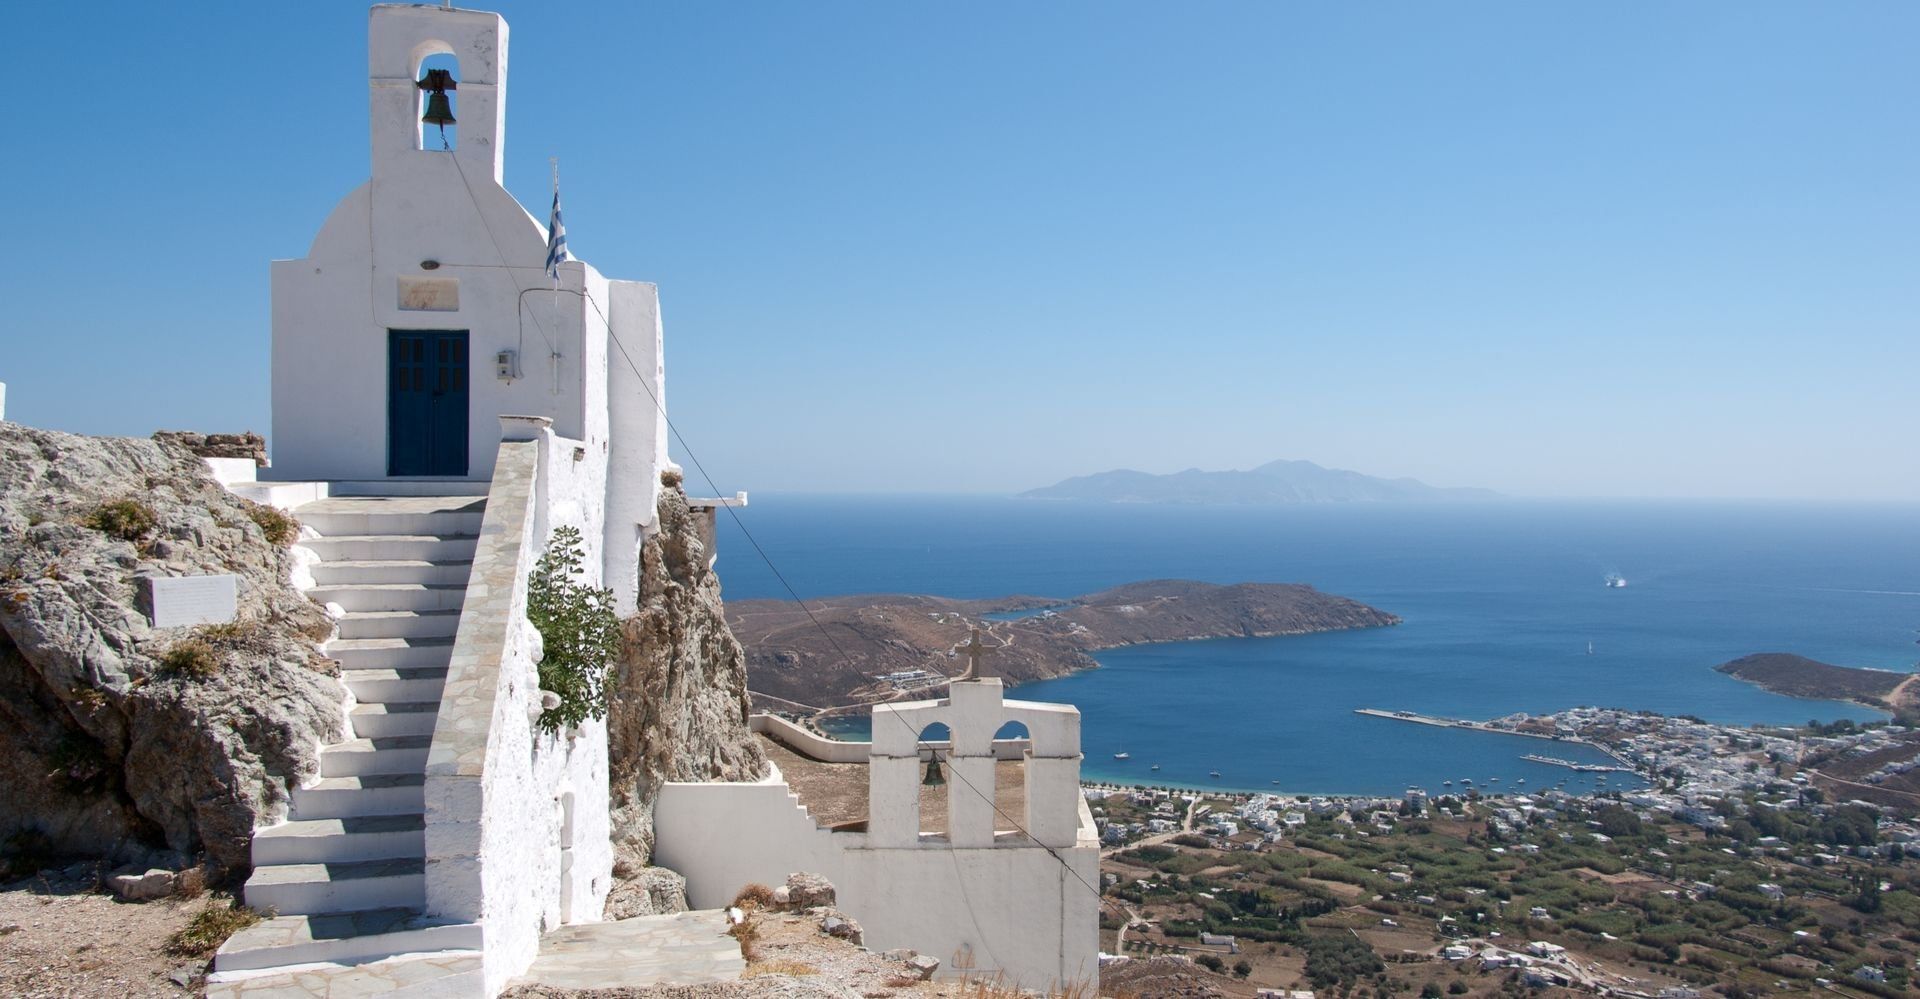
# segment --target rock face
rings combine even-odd
[[[344,691],[313,644],[332,630],[325,613],[288,584],[290,552],[267,541],[250,504],[219,487],[200,458],[176,443],[72,435],[0,423],[0,787],[0,844],[142,862],[203,851],[217,873],[246,868],[252,830],[283,806],[289,787],[316,772],[320,744],[342,736]],[[154,629],[136,607],[137,577],[229,573],[239,576],[238,619],[229,626]]]
[[[647,915],[666,914],[688,911],[685,878],[676,872],[660,867],[645,867],[630,876],[617,879],[608,896],[603,915],[606,919],[615,920]]]
[[[624,623],[624,648],[609,712],[610,771],[616,875],[629,879],[648,863],[653,845],[653,807],[658,790],[665,781],[733,781],[757,779],[766,772],[766,759],[747,726],[748,702],[745,655],[726,624],[718,579],[709,567],[709,554],[682,490],[674,486],[663,491],[658,510],[660,529],[643,546],[637,613]]]

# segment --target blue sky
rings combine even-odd
[[[1920,500],[1920,60],[1920,6],[1908,4],[1061,4],[501,4],[512,25],[507,186],[541,214],[549,155],[561,156],[571,249],[608,274],[662,285],[673,415],[723,489],[1010,491],[1105,468],[1247,467],[1280,457],[1539,496],[1713,496]],[[16,236],[0,244],[0,371],[12,420],[84,432],[142,434],[159,427],[267,428],[268,259],[301,256],[328,210],[367,174],[364,5],[325,4],[69,4],[23,7],[0,36],[0,165]]]

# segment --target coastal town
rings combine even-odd
[[[1102,975],[1141,983],[1198,978],[1219,994],[1303,999],[1314,994],[1482,995],[1528,986],[1651,999],[1809,993],[1872,996],[1905,994],[1920,947],[1919,788],[1920,730],[1894,723],[1745,727],[1605,708],[1579,708],[1548,715],[1518,715],[1460,726],[1588,743],[1632,769],[1644,787],[1570,791],[1473,788],[1434,795],[1414,787],[1397,796],[1286,795],[1102,784],[1083,788],[1103,840],[1103,892],[1116,907],[1103,916],[1103,962],[1131,969]]]

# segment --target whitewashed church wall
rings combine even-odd
[[[610,426],[605,552],[607,584],[615,590],[617,605],[624,613],[634,608],[638,589],[638,551],[646,533],[656,525],[661,471],[667,464],[668,431],[662,408],[665,404],[663,330],[656,286],[646,282],[609,281],[605,298],[595,298],[607,312],[612,334],[620,345],[608,344],[607,408]]]
[[[496,14],[380,6],[370,36],[373,178],[337,206],[303,259],[276,261],[273,268],[274,479],[350,480],[387,478],[388,329],[469,331],[468,480],[489,479],[499,414],[547,415],[563,435],[604,445],[605,382],[604,343],[585,333],[582,265],[564,265],[558,294],[544,270],[547,249],[545,228],[497,183],[504,114],[497,88],[504,85],[506,28]],[[437,131],[421,140],[416,75],[424,58],[444,51],[459,57],[460,89],[455,93],[458,143],[452,154],[440,150]],[[403,281],[455,281],[455,290],[425,302],[403,300]],[[501,350],[516,351],[520,377],[505,382],[494,377],[493,358]]]

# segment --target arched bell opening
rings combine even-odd
[[[1018,720],[1008,720],[994,734],[994,748],[997,761],[994,770],[996,781],[995,798],[994,831],[996,836],[1019,832],[1026,822],[1025,807],[1030,788],[1026,764],[1022,755],[1014,753],[1004,744],[1013,740],[1022,740],[1031,745],[1031,734],[1026,724]]]
[[[951,733],[947,724],[934,722],[925,726],[916,737],[916,744],[921,750],[923,760],[918,788],[918,829],[921,835],[947,836],[949,823],[948,800],[952,785],[949,762]]]
[[[428,151],[451,151],[458,148],[458,98],[459,62],[450,52],[435,52],[420,59],[416,82],[419,93],[418,109],[420,120],[417,148]]]

